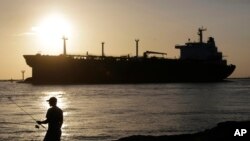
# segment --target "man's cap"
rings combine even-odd
[[[50,102],[57,102],[57,99],[54,97],[52,97],[48,100],[46,101]]]

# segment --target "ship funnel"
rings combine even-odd
[[[66,40],[68,40],[68,38],[64,36],[62,37],[63,41],[63,55],[66,55]]]
[[[135,39],[136,45],[136,57],[138,57],[138,53],[139,43],[139,39]]]

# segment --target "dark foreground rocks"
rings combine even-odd
[[[243,121],[239,122],[233,121],[226,121],[228,122],[224,122],[217,124],[217,126],[211,129],[208,129],[204,131],[192,134],[174,135],[155,136],[137,135],[122,138],[116,141],[250,141],[250,121]]]

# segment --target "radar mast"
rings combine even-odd
[[[198,29],[198,30],[199,39],[200,43],[203,43],[203,31],[204,31],[208,30],[202,27]]]

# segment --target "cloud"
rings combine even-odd
[[[20,33],[13,35],[16,36],[32,36],[37,34],[33,32],[23,32],[25,33]]]
[[[226,4],[250,4],[250,0],[211,0],[211,2],[218,2]]]

